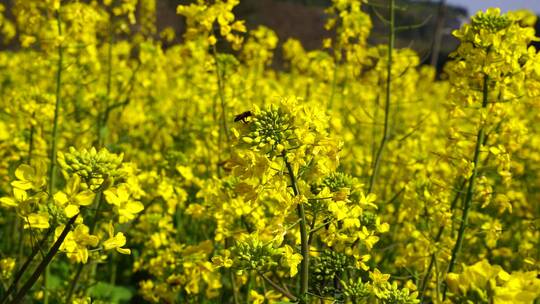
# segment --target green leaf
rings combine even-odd
[[[105,300],[109,303],[121,303],[126,302],[130,300],[134,294],[132,290],[126,287],[122,286],[111,285],[111,284],[104,282],[99,282],[90,288],[89,291],[90,296],[96,299]]]

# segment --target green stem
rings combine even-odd
[[[297,206],[297,212],[300,219],[301,219],[300,224],[301,248],[302,259],[301,264],[300,290],[299,294],[301,302],[305,303],[309,285],[309,249],[307,228],[307,224],[303,202],[299,202]],[[300,195],[293,169],[290,163],[287,159],[286,152],[282,151],[282,156],[287,169],[294,195],[295,196]]]
[[[233,290],[233,298],[234,304],[238,304],[240,303],[239,300],[236,283],[233,271],[229,269],[228,272],[229,272],[229,276],[231,281],[231,286]]]
[[[421,285],[419,299],[422,304],[424,298],[426,289],[430,279],[432,271],[436,261],[435,253],[433,253],[430,258],[430,262],[427,270]],[[450,211],[454,210],[461,195],[462,190],[464,189],[467,183],[466,179],[461,185],[455,195],[450,207]],[[441,238],[445,228],[445,226],[440,226],[437,234],[434,240],[434,244],[435,243],[439,242]]]
[[[312,222],[310,226],[308,238],[308,247],[311,246],[312,242],[313,242],[314,234],[315,234],[317,230],[313,229],[315,228],[315,226],[317,218],[317,213],[314,213]]]
[[[231,286],[233,295],[233,303],[236,304],[240,304],[239,297],[234,273],[232,269],[227,269],[226,271],[228,272],[229,278],[231,282]],[[229,249],[231,246],[231,238],[226,238],[225,241],[225,249]]]
[[[218,92],[220,100],[220,103],[222,111],[222,122],[224,130],[225,135],[228,143],[230,142],[230,136],[229,136],[227,120],[225,100],[224,91],[224,84],[222,72],[218,59],[217,48],[216,50],[215,44],[212,49],[216,67],[216,75],[218,83]]]
[[[110,261],[110,278],[109,282],[111,285],[115,285],[116,284],[117,270],[117,266],[118,264],[116,260],[116,256],[114,255],[112,255]]]
[[[296,297],[286,290],[273,281],[264,274],[265,273],[259,272],[259,275],[276,290],[288,298],[292,301],[296,301],[297,300]]]
[[[22,301],[29,292],[32,287],[41,275],[45,270],[56,254],[67,235],[71,229],[71,227],[77,218],[79,213],[71,218],[65,226],[63,230],[60,235],[44,258],[31,276],[15,296],[13,300],[9,303],[14,304],[23,303]]]
[[[462,247],[466,228],[468,223],[469,212],[474,194],[475,182],[478,170],[479,158],[481,151],[481,147],[484,142],[485,133],[484,122],[481,121],[480,129],[478,130],[473,162],[474,167],[470,178],[469,179],[468,187],[463,206],[463,211],[457,239],[453,250],[447,273],[452,272]],[[483,87],[483,96],[482,109],[486,108],[488,103],[488,85],[489,77],[484,74]],[[446,294],[447,286],[445,286],[443,292],[443,299],[446,299]]]
[[[53,128],[51,138],[50,166],[49,171],[49,179],[48,192],[50,197],[52,197],[56,181],[56,163],[58,135],[59,115],[61,104],[62,69],[63,65],[63,47],[59,41],[58,52],[57,72],[56,79],[56,89],[55,96],[56,96],[54,113]],[[48,286],[49,270],[47,266],[45,270],[44,281],[45,288],[44,293],[44,303],[48,304],[49,297]],[[60,8],[57,9],[56,16],[58,37],[62,36]]]
[[[105,103],[103,107],[104,110],[102,114],[98,116],[97,122],[98,128],[97,141],[98,139],[98,147],[104,146],[105,138],[104,134],[107,126],[109,115],[109,103],[111,98],[112,82],[112,64],[113,56],[112,52],[113,48],[113,41],[114,37],[113,34],[113,30],[112,19],[109,22],[109,41],[107,53],[107,73],[106,92]]]
[[[390,107],[391,99],[392,71],[393,55],[392,53],[394,48],[395,40],[395,0],[390,0],[389,12],[390,16],[389,45],[388,47],[387,60],[386,97],[385,100],[385,109],[384,124],[383,135],[376,154],[372,167],[373,172],[370,178],[368,192],[372,192],[374,185],[376,181],[380,165],[381,158],[384,148],[389,137],[389,125]]]
[[[330,94],[328,108],[331,109],[333,108],[333,103],[337,85],[337,77],[339,65],[337,58],[335,60],[333,72],[333,77],[331,87],[331,92]]]
[[[13,236],[17,234],[17,244],[13,243],[13,248],[17,248],[17,261],[22,260],[23,253],[24,233],[24,223],[20,221],[20,219],[17,215],[15,218]],[[26,162],[30,165],[32,157],[34,145],[33,142],[34,142],[33,137],[34,139],[35,128],[33,124],[30,127],[29,141],[28,154]],[[31,255],[32,258],[27,260],[21,269],[22,270],[21,277],[24,272],[33,258],[39,250],[39,248],[33,248],[33,251]],[[19,277],[14,282],[13,290],[16,290]],[[43,245],[45,239],[41,239],[39,246]],[[31,116],[34,118],[34,115]],[[14,231],[17,230],[17,233]],[[12,238],[15,240],[15,237]]]
[[[29,165],[32,157],[34,146],[34,137],[35,129],[34,125],[31,125],[30,130],[29,138],[29,142],[28,155],[27,162]]]
[[[97,116],[98,130],[97,139],[98,147],[101,148],[104,144],[104,130],[107,126],[109,114],[108,113],[112,84],[112,59],[113,31],[112,20],[109,21],[109,41],[107,55],[108,53],[107,66],[107,78],[106,91],[105,104],[103,114]],[[66,303],[70,303],[77,286],[79,280],[85,265],[86,264],[79,264],[77,271],[73,279],[72,279],[66,300]],[[95,199],[97,202],[97,206],[93,217],[91,221],[90,234],[92,234],[95,229],[97,222],[97,218],[101,205],[101,201],[102,191],[99,191],[96,195]],[[111,281],[116,280],[115,276],[111,275]]]
[[[52,195],[54,188],[56,177],[56,162],[57,148],[58,134],[59,116],[59,112],[61,105],[61,93],[62,77],[63,55],[63,50],[62,45],[59,45],[58,50],[58,61],[57,65],[56,86],[56,97],[54,114],[53,127],[51,138],[50,166],[49,171],[49,195],[53,196]],[[60,11],[60,8],[57,12],[58,34],[60,37],[62,34]]]
[[[41,240],[33,249],[31,253],[27,258],[25,262],[16,274],[13,281],[7,290],[5,294],[0,303],[5,303],[8,299],[10,294],[15,291],[18,283],[22,276],[28,268],[35,257],[38,253],[40,248],[44,245],[49,236],[51,235],[54,230],[53,228],[49,228]]]
[[[230,139],[227,120],[226,108],[224,92],[224,82],[221,68],[218,59],[217,47],[214,44],[212,47],[212,55],[214,59],[215,63],[216,71],[216,76],[218,84],[218,93],[220,101],[220,105],[222,112],[221,118],[222,128],[220,128],[218,140],[218,151],[222,152],[222,134],[221,130],[223,129],[226,138],[227,144],[227,151],[230,151]],[[220,173],[221,167],[218,165],[221,163],[221,159],[222,153],[218,153],[218,163],[217,168],[219,177]],[[216,107],[214,105],[214,114]]]

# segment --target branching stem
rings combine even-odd
[[[389,41],[387,57],[387,70],[386,87],[385,110],[384,121],[383,134],[372,165],[372,174],[369,183],[368,193],[372,191],[378,175],[382,153],[389,137],[389,122],[391,98],[392,76],[393,51],[395,42],[395,0],[390,0],[389,11],[390,16],[389,27]]]
[[[462,247],[466,228],[468,223],[468,219],[472,201],[474,195],[475,183],[478,170],[479,156],[481,152],[481,148],[484,142],[485,133],[484,122],[481,120],[477,136],[475,149],[473,159],[473,170],[469,180],[466,194],[463,205],[463,211],[457,239],[453,250],[447,273],[452,272]],[[486,108],[488,104],[488,87],[489,77],[484,74],[483,87],[483,96],[482,109]],[[443,292],[443,299],[447,298],[446,295],[447,286],[445,285]]]
[[[309,249],[307,228],[307,224],[303,202],[298,202],[297,209],[298,217],[301,219],[300,224],[301,248],[302,260],[301,264],[300,281],[300,291],[299,293],[301,302],[305,301],[306,295],[307,297],[309,278]],[[297,182],[293,169],[290,163],[287,158],[285,151],[283,151],[282,156],[287,169],[294,195],[295,196],[301,195],[298,189]]]
[[[58,238],[50,249],[45,257],[38,266],[34,272],[31,276],[17,293],[14,298],[10,303],[13,304],[23,303],[22,301],[26,295],[30,292],[30,290],[35,283],[43,273],[58,251],[64,240],[71,229],[71,227],[77,218],[79,213],[71,218],[65,226],[63,230]]]
[[[282,287],[280,286],[265,275],[264,273],[260,272],[259,271],[259,275],[276,290],[288,298],[292,301],[296,301],[297,300],[296,297]]]

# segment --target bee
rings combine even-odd
[[[241,122],[246,123],[247,123],[247,118],[253,115],[251,111],[246,111],[244,112],[239,114],[235,116],[234,121],[235,122],[243,121]]]

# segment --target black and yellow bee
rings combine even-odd
[[[244,112],[239,114],[235,116],[234,121],[235,122],[243,121],[241,122],[246,123],[247,123],[247,118],[253,115],[251,111],[246,111]]]

